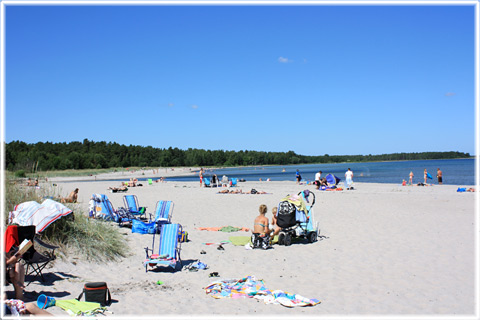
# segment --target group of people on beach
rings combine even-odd
[[[426,168],[425,167],[423,175],[424,177],[424,182],[422,183],[416,184],[419,185],[428,185],[427,180],[428,179],[432,179],[431,175],[428,172]],[[437,168],[437,172],[436,177],[439,185],[443,184],[443,173],[441,169],[439,168]],[[408,185],[413,185],[413,182],[414,174],[412,170],[409,175],[409,180]],[[405,180],[403,180],[402,185],[404,186],[407,184]]]
[[[313,184],[314,184],[316,189],[318,190],[319,189],[323,186],[328,186],[328,183],[326,177],[321,178],[323,177],[320,176],[324,173],[320,169],[315,175],[314,181]],[[346,189],[349,190],[353,190],[353,175],[354,177],[353,171],[349,167],[345,173],[345,181]],[[298,169],[296,171],[296,176],[297,184],[299,184],[302,178],[300,173]]]
[[[33,186],[37,187],[39,186],[39,182],[37,177],[35,180],[33,180],[30,178],[28,178],[26,184],[26,186]]]
[[[269,220],[266,216],[267,211],[267,207],[264,203],[259,206],[259,214],[254,220],[253,235],[261,238],[264,243],[269,244],[271,239],[276,235],[280,234],[281,228],[277,224],[277,207],[272,208],[272,222],[270,225]]]

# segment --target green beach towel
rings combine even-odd
[[[244,246],[252,241],[250,236],[231,236],[230,235],[229,240],[233,245],[238,246]]]
[[[67,300],[56,300],[55,306],[57,306],[65,310],[71,315],[92,314],[97,311],[102,311],[106,309],[105,307],[101,307],[100,303],[92,302],[79,301],[75,299],[71,299]]]
[[[238,246],[244,246],[249,243],[251,243],[251,236],[231,236],[230,235],[229,240],[233,245]],[[275,235],[274,239],[272,240],[272,244],[278,242],[278,235]]]

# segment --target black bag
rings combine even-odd
[[[282,228],[285,228],[290,227],[296,225],[296,208],[293,204],[286,200],[279,203],[277,217],[277,225]]]
[[[101,304],[101,306],[107,306],[111,304],[111,297],[110,292],[106,283],[107,282],[93,282],[89,283],[85,283],[82,293],[78,296],[77,300],[81,301],[80,300],[85,293],[85,301],[90,302],[96,302]]]

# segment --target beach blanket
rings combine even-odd
[[[272,291],[266,288],[263,280],[258,280],[253,276],[249,276],[239,279],[229,279],[216,281],[212,283],[205,288],[206,293],[216,299],[227,298],[255,298],[264,301],[265,304],[279,304],[286,307],[307,306],[313,306],[318,304],[321,302],[316,299],[309,299],[297,294],[292,294],[279,290]]]
[[[244,227],[239,227],[225,226],[223,227],[199,227],[195,229],[199,230],[216,231],[228,232],[245,231],[249,231],[249,229]]]
[[[251,243],[251,236],[230,236],[229,238],[229,242],[236,246],[244,246],[249,243]],[[277,243],[278,241],[278,235],[275,235],[273,241],[272,239],[272,244]]]
[[[47,199],[40,204],[34,201],[25,202],[15,206],[14,211],[9,213],[9,224],[17,224],[21,226],[36,225],[36,233],[40,233],[52,223],[58,219],[71,213],[71,210],[62,204],[51,199]]]
[[[86,315],[93,315],[99,313],[103,313],[106,309],[105,307],[101,307],[100,303],[93,302],[79,301],[75,299],[70,299],[68,300],[56,300],[55,305],[65,310],[69,314],[73,316]]]

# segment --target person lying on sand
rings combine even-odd
[[[77,187],[75,190],[70,193],[68,197],[65,198],[61,198],[61,203],[75,203],[77,202],[78,194],[79,189]]]
[[[127,186],[123,185],[119,187],[109,187],[108,189],[113,191],[111,192],[123,192],[128,191],[128,190]]]

